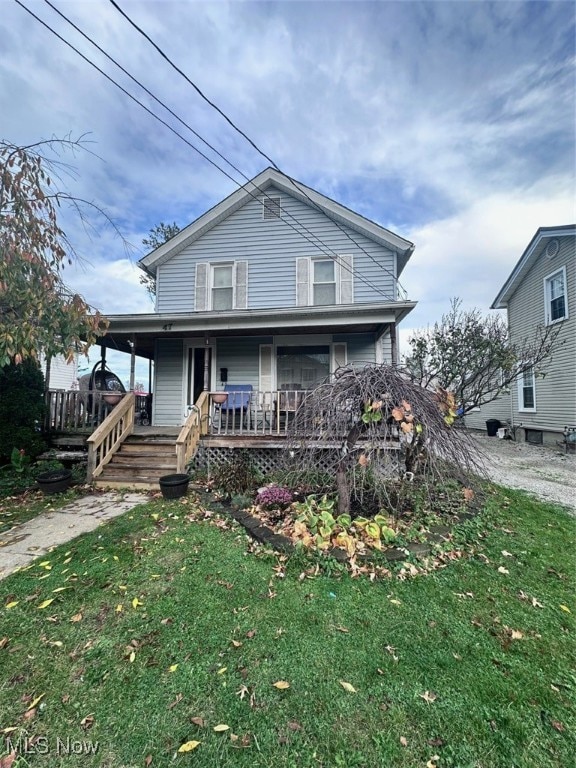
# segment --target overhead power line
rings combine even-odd
[[[382,270],[390,275],[396,281],[399,288],[407,295],[406,291],[395,274],[386,268],[379,262],[354,239],[347,230],[340,226],[339,222],[322,209],[307,193],[296,180],[284,172],[271,157],[258,147],[256,143],[230,118],[226,115],[224,111],[206,96],[195,82],[179,67],[173,61],[157,43],[119,6],[116,0],[108,0],[112,5],[134,29],[148,41],[158,53],[199,95],[202,99],[221,115],[230,126],[238,133],[264,158],[291,183],[294,188],[306,197],[309,202],[318,210],[327,215],[347,238]]]
[[[85,61],[149,114],[166,127],[235,184],[240,187],[239,182],[164,120],[151,110],[99,67],[74,46],[28,8],[19,0],[14,0],[18,5],[71,49]],[[268,197],[267,193],[249,180],[234,164],[229,161],[174,112],[143,85],[99,46],[87,35],[47,0],[44,1],[140,87],[177,119],[206,145],[248,181],[257,190],[259,195]],[[300,231],[283,217],[283,221],[324,255],[333,260],[338,256],[333,250],[330,254],[330,248],[293,216],[291,217],[303,231]],[[346,265],[341,265],[348,271],[385,298],[394,300],[380,289],[355,270],[350,268]],[[244,190],[254,199],[259,200],[245,185]],[[306,232],[319,241],[315,242],[304,233]],[[283,172],[278,171],[288,178]]]

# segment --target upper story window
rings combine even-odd
[[[233,296],[233,271],[234,269],[233,264],[219,264],[212,266],[211,270],[212,274],[211,287],[211,308],[214,310],[228,310],[232,309],[234,305]]]
[[[335,262],[330,258],[325,260],[314,260],[312,263],[313,268],[312,305],[331,305],[336,304],[336,277]]]
[[[562,268],[544,279],[546,323],[547,325],[564,320],[568,317],[568,313],[566,283],[566,270],[563,266]]]
[[[262,199],[263,211],[263,219],[272,219],[281,218],[281,198],[278,196],[267,196]]]
[[[353,254],[342,254],[330,258],[300,257],[296,259],[296,306],[320,306],[344,304],[350,304],[354,303],[353,262]]]
[[[248,261],[241,261],[205,262],[201,261],[196,264],[195,277],[194,304],[195,311],[228,311],[234,309],[246,309],[248,300]]]

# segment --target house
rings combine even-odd
[[[559,326],[555,351],[541,372],[529,371],[520,376],[508,394],[485,406],[478,412],[466,417],[467,426],[483,426],[487,418],[496,418],[503,422],[509,421],[516,431],[516,438],[530,442],[554,444],[563,439],[564,427],[576,425],[576,225],[539,228],[491,305],[491,309],[506,309],[510,336],[513,342],[532,338],[538,326]]]
[[[73,389],[78,387],[78,354],[75,354],[69,363],[63,355],[57,355],[48,360],[42,352],[39,359],[41,369],[49,388],[66,390]]]
[[[232,437],[243,437],[243,446],[251,436],[282,438],[295,394],[309,390],[343,366],[396,361],[397,357],[397,325],[416,305],[402,296],[397,280],[414,250],[413,243],[278,171],[269,167],[140,261],[140,266],[157,281],[155,313],[108,316],[111,325],[100,343],[105,347],[122,350],[154,362],[151,427],[194,431],[190,416],[201,419],[200,435],[213,434],[213,443],[230,446]],[[217,404],[214,392],[228,390],[227,402]],[[197,449],[187,441],[186,456]]]

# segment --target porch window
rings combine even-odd
[[[563,268],[544,279],[546,315],[546,323],[551,324],[565,319],[568,315],[567,309],[566,288],[566,271],[564,267]]]
[[[530,368],[520,375],[518,379],[518,389],[519,411],[535,411],[535,379],[534,370]]]
[[[229,310],[233,308],[233,264],[220,264],[212,266],[212,310]]]
[[[279,389],[312,389],[329,376],[330,370],[330,349],[328,345],[318,345],[314,346],[278,346],[277,351],[277,385]]]
[[[312,262],[313,266],[313,305],[332,305],[336,304],[336,286],[335,263],[331,258],[326,260],[315,260]]]

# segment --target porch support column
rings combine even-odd
[[[398,364],[398,355],[397,332],[397,326],[395,322],[390,323],[389,329],[391,346],[391,360],[392,366],[396,367]]]
[[[204,391],[208,391],[209,387],[209,350],[210,350],[208,337],[205,338],[204,359],[204,378],[203,387]]]
[[[131,349],[130,374],[129,389],[132,393],[134,391],[135,381],[135,356],[136,338],[135,334],[132,334],[130,345]]]
[[[50,355],[46,356],[46,362],[45,385],[45,391],[49,390],[50,386],[51,363],[52,359]]]

